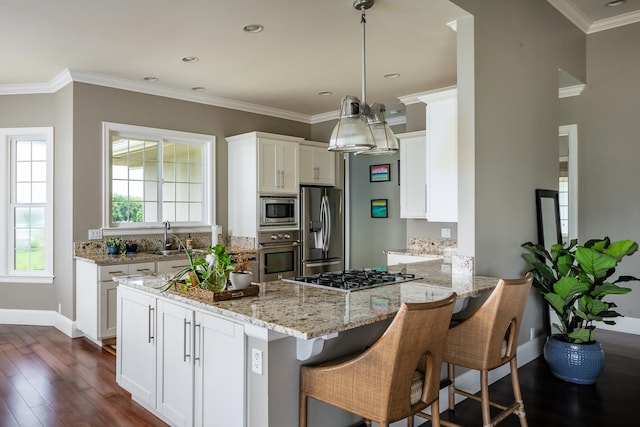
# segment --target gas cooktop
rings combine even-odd
[[[402,273],[398,272],[394,273],[369,269],[363,269],[361,270],[351,270],[327,272],[311,275],[294,277],[293,279],[282,279],[285,281],[300,284],[346,291],[354,291],[367,289],[380,286],[420,279],[422,277],[416,277],[415,274]]]

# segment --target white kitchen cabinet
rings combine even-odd
[[[336,179],[335,174],[335,169],[336,162],[335,153],[327,150],[328,145],[309,141],[299,144],[299,178],[300,184],[322,185],[335,186]]]
[[[400,171],[401,193],[401,218],[423,218],[433,222],[458,222],[458,179],[457,106],[457,91],[454,87],[448,89],[436,91],[420,96],[420,100],[426,103],[426,131],[411,132],[399,135],[401,164]]]
[[[164,299],[158,299],[157,308],[157,401],[156,405],[157,411],[174,425],[182,427],[193,426],[193,402],[194,381],[193,359],[194,311]]]
[[[195,368],[195,427],[222,426],[245,426],[244,390],[245,384],[245,346],[244,329],[242,325],[208,314],[196,311],[194,360]]]
[[[156,297],[125,286],[118,286],[118,344],[116,373],[118,384],[131,393],[134,398],[162,419],[174,426],[244,426],[246,417],[245,386],[245,338],[243,325],[187,306],[160,296]]]
[[[227,167],[228,171],[228,234],[238,236],[257,238],[257,231],[259,227],[260,196],[286,194],[297,196],[299,191],[298,166],[298,145],[304,138],[293,137],[260,132],[252,132],[226,138],[228,145]]]
[[[117,285],[112,278],[116,276],[132,274],[147,274],[155,272],[155,263],[151,262],[100,266],[94,263],[76,260],[76,321],[77,327],[89,339],[99,345],[103,344],[102,340],[115,337],[117,324],[116,291]]]
[[[258,144],[258,189],[260,193],[267,193],[271,194],[282,193],[297,193],[299,184],[298,173],[298,143],[286,141],[264,137],[257,138]]]
[[[125,287],[118,287],[117,294],[117,342],[116,365],[116,379],[119,385],[131,393],[133,398],[153,411],[156,405],[156,298],[148,294]]]
[[[185,255],[185,258],[181,259],[170,260],[160,261],[157,262],[157,273],[175,273],[190,265],[188,260]]]

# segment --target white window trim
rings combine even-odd
[[[53,203],[54,199],[54,132],[53,127],[31,127],[27,128],[0,128],[0,166],[4,171],[0,176],[0,241],[5,243],[0,245],[0,283],[20,284],[24,283],[37,284],[52,284],[54,277],[53,269],[54,227]],[[10,208],[10,200],[13,169],[11,165],[10,145],[11,139],[17,137],[42,137],[46,139],[47,151],[47,197],[45,213],[45,219],[47,226],[45,232],[45,269],[41,272],[28,272],[16,271],[9,267],[13,264],[13,252],[7,248],[14,248],[14,236],[12,230],[12,216]]]
[[[215,180],[216,170],[216,137],[211,135],[171,130],[108,122],[103,122],[103,187],[102,200],[103,206],[102,229],[105,236],[125,233],[130,235],[141,234],[147,234],[164,229],[161,222],[156,224],[146,223],[111,224],[111,152],[110,133],[115,132],[128,136],[139,138],[157,137],[162,139],[173,138],[189,142],[205,143],[205,157],[208,162],[208,167],[203,170],[204,194],[208,194],[204,204],[203,221],[199,223],[177,223],[175,228],[173,223],[171,228],[176,232],[180,231],[201,232],[211,231],[212,225],[216,224],[216,184]]]

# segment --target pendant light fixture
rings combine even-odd
[[[398,151],[398,141],[386,122],[384,116],[385,108],[383,104],[374,104],[371,108],[366,102],[366,34],[365,30],[366,20],[365,11],[373,6],[375,0],[355,0],[353,4],[354,8],[361,11],[362,39],[362,101],[355,96],[349,95],[345,96],[342,101],[339,120],[332,132],[328,151],[353,152],[357,154],[391,154]]]

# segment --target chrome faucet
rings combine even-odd
[[[171,242],[168,241],[168,235],[167,237],[168,232],[171,228],[170,223],[169,221],[165,221],[164,223],[163,221],[164,229],[163,250],[167,250],[171,248]]]

